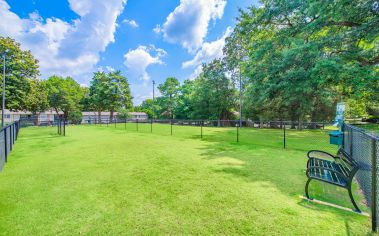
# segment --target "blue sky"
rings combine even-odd
[[[161,84],[168,76],[175,76],[181,81],[196,76],[200,71],[202,63],[222,56],[222,48],[225,39],[230,33],[235,25],[239,7],[243,9],[257,2],[250,0],[163,0],[156,1],[148,0],[56,0],[52,1],[44,0],[23,1],[19,0],[0,0],[0,14],[2,18],[0,25],[0,35],[14,38],[21,43],[23,48],[31,51],[39,61],[42,78],[46,78],[54,74],[65,76],[71,76],[84,86],[88,85],[94,72],[100,70],[106,71],[119,70],[129,79],[135,104],[139,104],[143,100],[152,96],[151,85],[152,79]]]

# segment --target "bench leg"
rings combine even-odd
[[[305,190],[306,196],[308,199],[313,199],[309,197],[308,186],[309,188],[309,183],[310,183],[312,179],[309,178],[305,186]]]
[[[354,205],[354,207],[357,212],[361,212],[356,203],[353,197],[351,190],[351,185],[349,189],[348,187],[349,196],[353,205]]]

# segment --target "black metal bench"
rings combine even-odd
[[[341,148],[335,156],[329,153],[322,151],[316,150],[312,150],[308,152],[307,157],[308,157],[307,168],[306,174],[308,178],[305,188],[306,197],[310,199],[308,191],[308,186],[312,179],[335,185],[336,186],[344,188],[348,190],[349,196],[354,207],[356,211],[361,212],[357,205],[353,197],[352,192],[352,184],[353,178],[359,168],[357,163]]]

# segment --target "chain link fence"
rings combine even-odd
[[[359,169],[356,175],[356,179],[365,198],[367,206],[371,208],[372,226],[372,230],[376,232],[377,228],[379,211],[377,207],[379,201],[378,186],[378,181],[379,147],[379,137],[373,133],[349,124],[343,124],[343,150],[347,153],[358,163]]]
[[[104,127],[108,127],[131,132],[150,133],[171,136],[176,136],[180,138],[189,138],[200,139],[212,142],[221,142],[238,143],[242,145],[249,145],[264,146],[276,148],[298,150],[306,152],[310,150],[321,150],[333,153],[337,153],[339,147],[335,145],[330,144],[329,132],[338,128],[331,122],[304,122],[282,121],[242,121],[242,127],[239,120],[178,120],[174,119],[170,120],[146,119],[115,119],[105,119],[98,120],[94,119],[83,122],[84,125],[92,125]],[[379,149],[379,137],[374,133],[350,124],[344,124],[342,128],[343,134],[343,142],[342,147],[346,153],[350,155],[359,165],[359,170],[356,175],[356,179],[361,190],[364,196],[366,205],[371,209],[373,231],[376,231],[379,212],[377,205],[379,201],[378,183]],[[2,169],[9,153],[17,137],[18,131],[21,127],[39,124],[41,126],[57,126],[59,134],[65,132],[65,128],[66,122],[58,121],[46,124],[37,122],[31,119],[25,119],[13,123],[1,129],[0,136],[0,170]]]
[[[242,120],[242,127],[239,120],[181,120],[175,119],[169,120],[147,119],[96,119],[87,119],[82,123],[88,125],[97,125],[147,133],[153,133],[163,135],[170,135],[178,137],[194,138],[217,142],[219,141],[234,142],[241,144],[273,147],[277,148],[301,150],[306,152],[312,149],[319,149],[330,152],[336,153],[338,148],[336,146],[329,143],[329,131],[338,129],[330,122],[267,121],[258,121]]]
[[[16,121],[0,129],[0,171],[2,170],[12,149],[14,144],[17,139],[20,127],[20,121]]]

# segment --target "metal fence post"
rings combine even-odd
[[[371,191],[371,207],[372,225],[372,230],[373,232],[377,232],[377,155],[376,140],[372,138],[372,151],[371,155],[372,169],[371,184],[372,182]]]
[[[3,129],[4,133],[4,146],[5,150],[4,148],[5,154],[5,162],[7,162],[7,158],[8,154],[7,149],[7,133],[6,135],[7,131],[6,133],[7,128],[5,128]]]
[[[171,137],[173,133],[173,126],[172,119],[170,120],[171,132]]]
[[[13,145],[12,129],[12,125],[9,126],[10,132],[10,151],[12,151]]]
[[[64,119],[63,122],[63,135],[66,136],[66,119]]]
[[[283,129],[283,146],[285,150],[286,148],[286,127],[284,122]]]
[[[350,127],[348,127],[350,131],[349,140],[349,148],[350,154],[349,152],[350,156],[354,157],[353,156],[353,134],[354,132],[352,128]]]
[[[203,137],[203,127],[204,121],[200,121],[201,125],[201,140]]]
[[[15,124],[15,131],[16,131],[15,135],[15,139],[17,142],[18,135],[19,125],[18,120]]]

